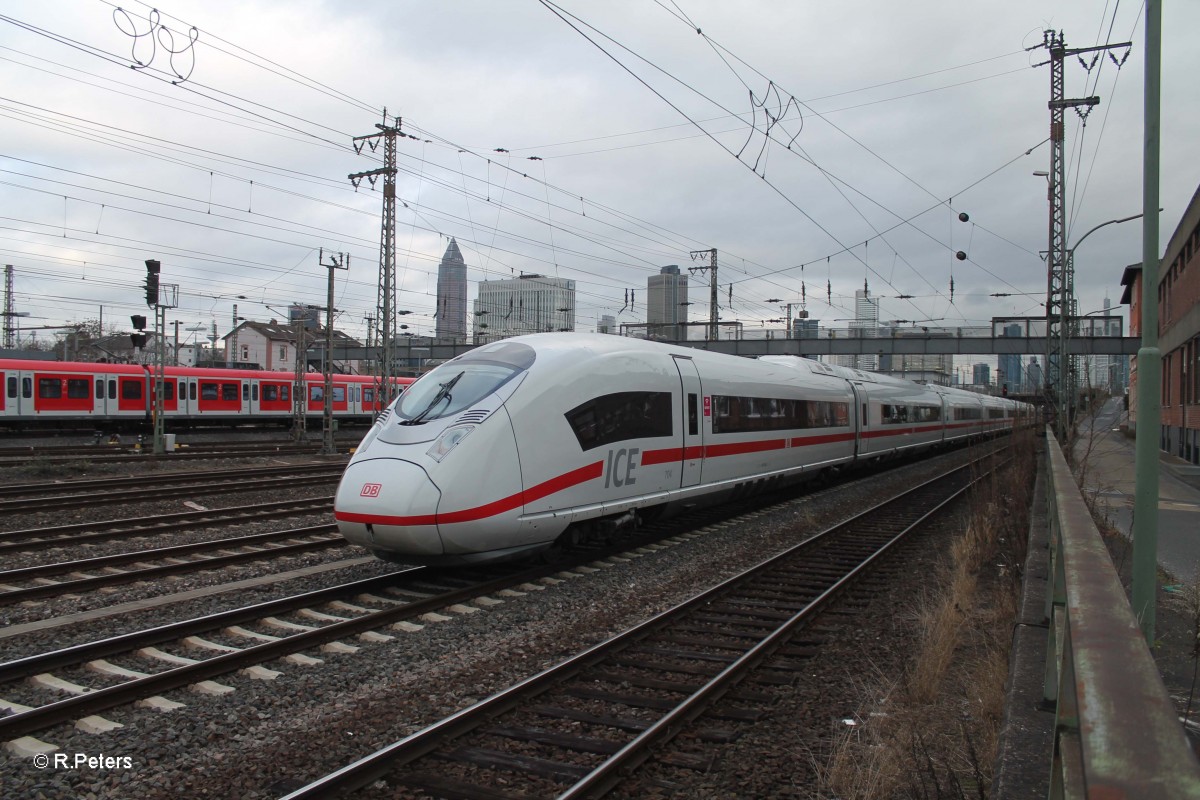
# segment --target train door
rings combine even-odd
[[[691,358],[672,356],[680,376],[682,389],[682,400],[680,412],[682,436],[681,465],[681,486],[685,487],[699,484],[702,478],[704,417],[709,413],[697,368]],[[701,407],[705,409],[702,417]]]
[[[868,400],[860,385],[851,382],[850,387],[852,392],[854,407],[854,458],[858,457],[869,422],[868,411]]]

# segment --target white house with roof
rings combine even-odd
[[[227,366],[257,368],[272,371],[292,372],[296,368],[297,326],[272,319],[268,323],[245,321],[224,337]],[[361,370],[361,361],[339,357],[339,351],[362,346],[358,341],[334,328],[333,335],[333,372],[357,375]],[[320,368],[320,349],[325,341],[325,328],[302,328],[303,344],[307,348],[309,369],[316,370]]]

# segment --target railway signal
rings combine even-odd
[[[147,270],[147,274],[145,286],[147,306],[154,308],[158,305],[159,297],[159,280],[161,269],[160,261],[152,259],[147,259],[145,263]]]

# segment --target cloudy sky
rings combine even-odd
[[[432,332],[437,263],[452,236],[465,254],[471,282],[536,272],[577,281],[577,328],[591,331],[602,313],[642,322],[647,278],[666,264],[693,265],[691,250],[718,249],[721,317],[758,327],[792,301],[826,324],[842,327],[864,282],[881,301],[880,318],[981,325],[994,316],[1043,314],[1048,207],[1045,179],[1031,173],[1049,168],[1049,71],[1043,31],[1061,30],[1069,48],[1132,41],[1132,47],[1066,63],[1066,97],[1101,97],[1085,120],[1068,109],[1066,132],[1069,244],[1100,223],[1141,212],[1144,8],[1131,0],[1052,2],[716,2],[712,0],[494,0],[487,2],[167,0],[156,7],[91,0],[0,0],[0,251],[15,268],[15,307],[23,327],[64,325],[100,316],[125,328],[129,314],[144,313],[144,259],[157,258],[180,295],[167,320],[230,330],[234,303],[246,319],[281,318],[290,302],[324,305],[326,274],[319,253],[348,253],[351,269],[335,273],[338,326],[359,337],[376,305],[382,192],[346,177],[381,167],[382,151],[355,153],[352,137],[373,134],[385,111],[401,118],[396,232],[399,305],[412,332]],[[1163,28],[1161,241],[1164,247],[1200,181],[1200,111],[1193,79],[1200,71],[1200,3],[1167,3]],[[1138,221],[1096,231],[1076,253],[1076,291],[1083,314],[1119,298],[1122,268],[1142,259]],[[693,320],[708,305],[707,275],[692,278]]]

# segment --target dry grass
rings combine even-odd
[[[890,680],[875,674],[860,695],[871,698],[859,711],[859,724],[837,733],[832,755],[818,770],[833,797],[869,800],[888,798],[986,798],[1004,705],[1011,627],[1017,611],[1034,469],[1033,436],[1019,437],[1017,462],[998,477],[989,478],[973,493],[967,530],[954,541],[940,574],[930,581],[931,591],[917,602],[914,612],[921,640],[903,677]]]

